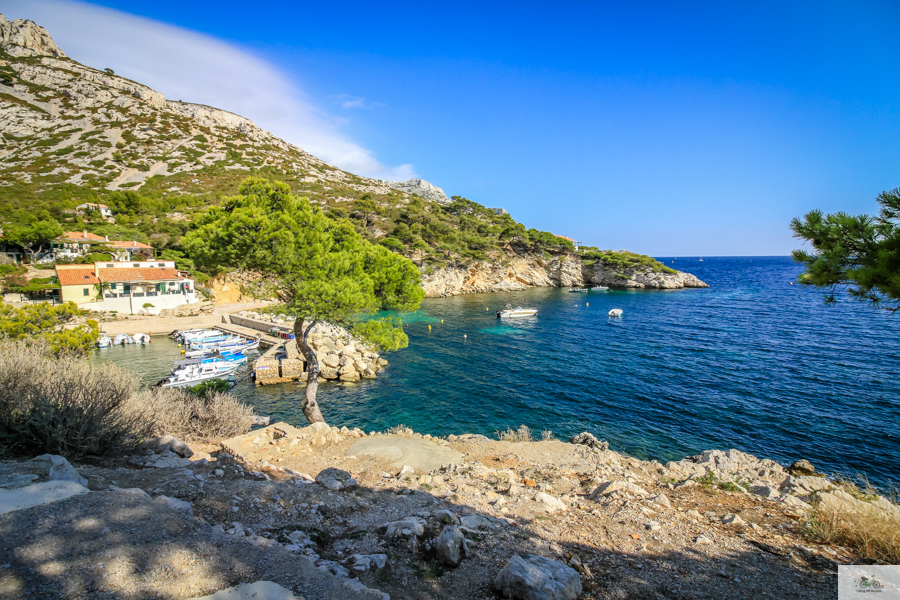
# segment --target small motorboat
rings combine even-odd
[[[591,289],[591,291],[609,291],[610,288],[606,286],[595,286],[589,289]]]
[[[113,340],[113,345],[119,345],[134,344],[135,342],[133,338],[127,334],[120,334],[115,336]]]
[[[609,311],[608,316],[611,317],[621,317],[623,313],[623,309],[613,309]]]
[[[507,304],[506,310],[496,312],[497,318],[505,318],[522,317],[537,315],[537,310],[533,309],[518,307],[513,309],[511,305]]]
[[[96,348],[106,348],[112,345],[112,341],[107,334],[101,334],[98,338],[96,342]]]
[[[587,288],[572,288],[568,290],[571,293],[586,293],[590,290]]]
[[[224,354],[236,354],[245,353],[251,350],[255,350],[259,348],[260,338],[256,338],[251,340],[241,337],[240,341],[226,344],[215,344],[195,346],[192,345],[189,350],[185,352],[185,358],[193,358],[213,355],[217,352]]]
[[[132,336],[136,344],[137,343],[144,344],[153,342],[149,335],[141,333],[137,333]]]
[[[226,360],[220,356],[215,357],[188,359],[175,362],[176,367],[169,375],[158,382],[155,387],[181,387],[192,386],[206,380],[222,378],[232,375],[240,365],[236,362]]]

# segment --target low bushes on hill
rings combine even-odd
[[[582,260],[587,264],[592,264],[597,262],[601,262],[605,265],[622,269],[637,268],[647,268],[651,269],[655,272],[659,272],[671,274],[678,272],[649,256],[630,252],[602,251],[588,251],[581,254]]]
[[[73,458],[105,454],[115,450],[133,448],[146,439],[162,435],[173,435],[187,441],[213,440],[248,432],[252,423],[252,410],[229,394],[216,392],[199,397],[177,389],[138,390],[138,384],[129,373],[113,365],[95,363],[73,353],[54,353],[48,341],[39,339],[13,340],[0,338],[0,449],[17,453],[51,453]]]
[[[212,391],[198,396],[177,388],[161,388],[148,390],[137,394],[134,399],[135,404],[154,416],[151,428],[152,436],[171,435],[188,442],[193,441],[209,442],[231,437],[245,433],[250,430],[254,416],[252,408],[242,403],[230,394],[219,391]]]

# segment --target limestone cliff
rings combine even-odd
[[[644,288],[667,289],[709,287],[693,275],[681,272],[671,273],[659,272],[647,267],[620,269],[601,262],[586,267],[576,255],[564,255],[550,258],[535,254],[513,255],[499,254],[488,260],[475,262],[464,266],[453,266],[431,269],[422,264],[422,284],[428,297],[442,297],[468,293],[511,291],[525,289],[529,287],[567,287],[593,284],[624,288]]]
[[[45,29],[28,20],[18,19],[10,21],[0,14],[0,47],[4,48],[11,56],[42,56],[65,57],[65,53],[59,48]]]

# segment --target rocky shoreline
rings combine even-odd
[[[309,340],[320,366],[319,382],[334,381],[355,383],[363,379],[373,379],[388,365],[388,361],[364,344],[345,329],[326,323],[320,323],[311,332]],[[294,341],[287,341],[280,346],[272,348],[255,361],[254,376],[257,385],[268,385],[289,382],[306,382],[306,362]],[[241,311],[235,316],[258,323],[268,323],[281,328],[292,328],[295,317],[283,314],[274,315],[252,311]]]
[[[578,256],[566,255],[550,258],[537,254],[498,256],[491,260],[475,262],[465,266],[451,266],[433,269],[421,263],[422,283],[428,297],[443,297],[468,293],[515,291],[533,287],[570,287],[594,284],[617,288],[646,289],[669,289],[710,287],[692,274],[681,272],[672,273],[658,272],[649,267],[627,268],[613,268],[600,262],[586,266]]]
[[[900,508],[883,498],[859,499],[800,460],[789,467],[734,450],[713,450],[664,465],[616,453],[587,433],[569,441],[509,442],[469,434],[437,437],[400,427],[381,433],[317,424],[299,428],[279,423],[211,445],[190,447],[170,438],[147,443],[138,454],[72,466],[59,457],[0,462],[0,497],[36,486],[63,485],[73,489],[49,504],[26,507],[0,515],[0,533],[5,541],[0,561],[14,566],[0,573],[0,589],[50,598],[74,597],[87,590],[96,598],[136,598],[146,594],[192,598],[236,585],[277,586],[306,598],[487,598],[574,599],[787,597],[816,599],[836,597],[835,567],[860,560],[850,548],[815,543],[803,536],[804,523],[823,505],[851,511],[872,510],[900,520]],[[122,565],[165,563],[165,569],[135,570]],[[67,539],[68,551],[57,551],[56,539]]]

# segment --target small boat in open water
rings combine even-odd
[[[507,318],[531,316],[536,315],[538,310],[534,309],[518,307],[514,309],[508,303],[506,310],[497,311],[497,318]]]

